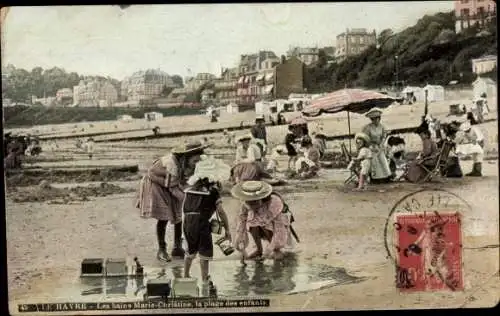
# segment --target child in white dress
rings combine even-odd
[[[370,137],[364,133],[359,133],[355,135],[355,140],[358,150],[358,156],[352,159],[348,167],[349,170],[353,170],[360,167],[358,188],[357,186],[356,190],[361,190],[366,188],[371,166],[372,153],[369,147]]]

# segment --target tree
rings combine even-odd
[[[378,35],[377,42],[380,46],[384,45],[385,42],[392,36],[393,36],[393,31],[390,29],[385,29]]]
[[[178,75],[173,75],[171,78],[172,80],[178,87],[183,88],[184,86],[182,77]]]

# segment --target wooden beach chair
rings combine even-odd
[[[417,163],[422,169],[426,171],[426,175],[420,179],[417,183],[421,183],[429,181],[437,176],[437,177],[441,177],[442,173],[446,169],[448,162],[449,155],[453,147],[453,143],[449,141],[444,141],[438,153],[437,157],[430,157],[418,160]],[[436,164],[431,167],[424,165],[424,163],[431,159],[436,159]],[[407,167],[405,171],[397,180],[405,179],[408,171]]]
[[[349,185],[348,184],[357,182],[359,179],[359,175],[360,169],[358,168],[353,169],[355,170],[350,170],[351,174],[350,175],[344,182],[345,185]],[[341,145],[341,147],[342,157],[348,162],[350,162],[352,158],[352,157],[351,153],[347,150],[346,146],[343,142]]]

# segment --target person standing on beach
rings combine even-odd
[[[375,107],[364,115],[371,120],[371,123],[365,125],[362,131],[365,134],[370,138],[370,148],[372,152],[371,171],[370,177],[372,183],[379,183],[388,182],[392,174],[389,165],[384,146],[387,133],[385,127],[380,123],[382,111],[376,108]]]
[[[87,141],[85,145],[85,149],[89,157],[89,159],[92,159],[93,157],[94,149],[95,145],[94,141],[92,137],[90,137]]]
[[[202,160],[196,164],[195,171],[187,182],[189,186],[185,191],[185,197],[182,204],[184,217],[183,229],[188,248],[184,263],[184,277],[189,279],[192,262],[196,255],[199,255],[202,280],[204,287],[209,280],[209,262],[213,257],[213,246],[211,225],[210,220],[216,212],[225,232],[225,238],[230,242],[232,241],[227,216],[222,206],[221,194],[222,182],[228,180],[230,167],[218,160],[201,155]]]
[[[171,257],[167,254],[167,245],[165,239],[166,229],[168,222],[174,224],[174,246],[171,255],[178,258],[184,258],[184,250],[182,247],[182,202],[185,196],[183,190],[186,184],[187,178],[194,173],[196,163],[198,162],[206,147],[199,142],[193,142],[172,150],[172,152],[154,161],[152,166],[148,170],[147,174],[142,178],[139,188],[139,195],[136,204],[142,218],[153,218],[157,220],[156,231],[159,249],[157,255],[158,260],[165,262],[171,261]]]
[[[253,138],[261,140],[265,145],[266,147],[267,145],[267,134],[265,124],[265,119],[263,115],[258,115],[256,118],[254,127],[252,125],[251,132]]]

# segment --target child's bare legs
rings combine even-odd
[[[208,281],[209,273],[209,260],[200,258],[200,264],[202,281],[204,282]]]
[[[194,257],[195,256],[190,255],[186,255],[184,261],[184,277],[186,278],[190,278],[190,271]]]

